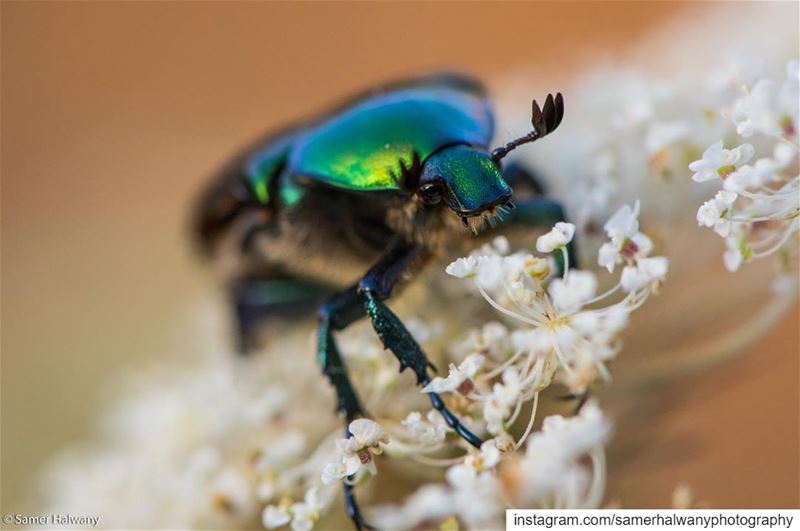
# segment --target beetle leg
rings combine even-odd
[[[357,394],[350,381],[345,364],[341,357],[333,335],[333,330],[341,330],[364,315],[355,286],[333,296],[318,311],[319,318],[317,359],[324,373],[332,383],[337,397],[337,411],[344,412],[346,420],[345,434],[348,438],[352,436],[348,428],[350,423],[357,418],[366,416]],[[360,511],[352,484],[344,482],[344,495],[346,511],[358,531],[375,528],[366,523]]]
[[[383,302],[391,295],[392,288],[399,279],[401,273],[413,262],[422,256],[422,251],[419,247],[402,245],[389,252],[358,284],[358,290],[363,299],[365,311],[369,317],[376,332],[381,339],[385,347],[391,350],[400,363],[401,372],[408,367],[415,373],[418,385],[423,386],[430,382],[428,368],[435,368],[401,321]],[[429,396],[433,407],[440,412],[446,423],[471,445],[479,448],[482,440],[464,426],[454,414],[448,410],[442,398],[436,393],[430,392]]]
[[[335,295],[318,310],[319,321],[317,351],[317,360],[325,374],[329,379],[335,390],[337,397],[337,411],[344,412],[348,425],[352,420],[365,415],[357,395],[350,382],[345,364],[341,357],[333,335],[333,330],[341,330],[364,315],[359,303],[355,288],[350,288]]]
[[[286,316],[294,311],[307,310],[308,306],[318,302],[332,290],[328,287],[302,280],[287,278],[245,278],[234,282],[230,290],[236,324],[237,351],[241,354],[246,354],[253,345],[253,333],[257,326],[271,316]]]
[[[423,258],[423,251],[416,246],[398,245],[388,252],[365,276],[359,283],[333,296],[319,310],[317,357],[324,373],[332,383],[337,397],[337,410],[344,412],[348,426],[352,420],[366,415],[347,374],[347,370],[333,336],[334,331],[342,330],[367,314],[370,318],[374,328],[386,347],[392,351],[399,360],[401,371],[409,366],[416,374],[419,385],[426,385],[430,380],[427,368],[434,368],[409,332],[395,315],[382,301],[388,298],[403,272],[416,260]],[[479,447],[482,441],[465,427],[447,408],[439,395],[435,393],[429,393],[433,407],[439,411],[447,423],[463,438],[475,447]],[[356,499],[353,485],[345,483],[344,488],[346,510],[358,530],[374,529],[365,522],[360,512]],[[352,435],[346,429],[346,437]]]
[[[502,176],[508,185],[513,189],[515,194],[528,189],[536,196],[544,196],[547,192],[547,188],[539,177],[522,164],[516,161],[512,161],[503,165],[502,172]]]

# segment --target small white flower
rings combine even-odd
[[[370,519],[381,529],[425,529],[430,528],[431,522],[437,522],[452,514],[453,499],[450,490],[444,485],[428,483],[423,485],[410,496],[402,506],[394,505],[385,505],[372,508]]]
[[[347,438],[337,439],[335,443],[341,457],[340,463],[325,465],[322,474],[322,480],[323,484],[329,484],[341,479],[357,474],[362,469],[373,475],[378,472],[372,456],[383,453],[382,445],[388,444],[388,438],[384,433],[379,424],[371,420],[362,418],[352,421],[348,427],[351,436]]]
[[[576,227],[573,224],[565,222],[557,222],[549,232],[541,236],[537,239],[536,250],[542,253],[549,253],[566,245],[573,239]]]
[[[744,137],[750,137],[756,132],[761,132],[770,135],[777,135],[780,131],[777,120],[773,114],[772,107],[776,88],[774,82],[770,80],[760,80],[749,93],[734,102],[730,115],[732,120],[736,126],[737,133]]]
[[[558,310],[575,309],[594,296],[597,285],[597,281],[595,275],[588,271],[577,270],[572,272],[564,279],[557,279],[553,280],[549,287],[549,293],[553,303]]]
[[[437,393],[457,391],[466,396],[474,389],[474,382],[472,382],[472,378],[484,363],[485,357],[479,354],[473,354],[469,356],[457,367],[451,363],[449,367],[449,373],[447,378],[436,377],[421,390],[422,393],[437,392]]]
[[[618,209],[604,225],[604,229],[611,240],[617,242],[621,242],[627,238],[630,238],[639,232],[639,224],[638,219],[640,208],[640,203],[637,199],[632,209],[629,205],[624,205]]]
[[[483,407],[484,419],[487,424],[487,428],[490,433],[495,434],[499,433],[504,429],[503,422],[510,415],[512,406],[515,406],[519,397],[522,392],[522,384],[518,370],[513,365],[505,370],[502,377],[504,383],[495,383],[492,391],[486,399]]]
[[[427,415],[427,421],[422,420],[422,415],[418,412],[411,412],[401,423],[408,430],[412,437],[420,442],[424,445],[433,445],[438,444],[444,441],[447,433],[452,430],[444,421],[437,412],[430,410]]]
[[[289,511],[289,505],[283,504],[278,506],[274,505],[270,505],[266,506],[262,513],[262,523],[265,528],[272,529],[283,527],[291,521],[291,515]]]
[[[510,250],[510,244],[508,240],[505,236],[498,236],[493,239],[491,243],[482,245],[478,253],[480,255],[492,255],[505,256],[509,254]]]
[[[447,274],[459,278],[465,278],[472,277],[475,275],[478,262],[478,257],[473,256],[459,258],[448,265],[445,270]]]
[[[782,136],[789,137],[796,135],[800,89],[796,71],[796,60],[787,64],[786,72],[787,76],[780,88],[773,80],[763,79],[757,82],[748,93],[735,101],[730,112],[730,118],[736,126],[737,132],[744,137],[749,137],[756,133],[760,133],[774,137]]]
[[[743,248],[741,239],[733,236],[730,236],[725,239],[726,250],[723,255],[723,261],[726,268],[729,272],[735,272],[740,268],[744,260],[742,253]],[[747,250],[746,243],[744,249]]]
[[[637,264],[639,269],[647,274],[651,279],[651,281],[663,281],[665,278],[668,271],[669,260],[665,257],[653,257],[651,258],[645,258],[638,260]]]
[[[781,142],[775,144],[773,152],[773,159],[780,170],[784,169],[791,165],[796,159],[798,152],[798,148],[793,145]]]
[[[448,469],[445,475],[448,482],[453,489],[452,508],[459,518],[464,521],[468,528],[475,528],[482,529],[491,528],[489,521],[499,510],[496,494],[499,488],[498,483],[493,474],[489,472],[477,472],[475,468],[462,463]]]
[[[731,226],[732,208],[733,204],[737,198],[737,193],[723,190],[718,192],[713,199],[707,201],[698,209],[697,216],[698,225],[702,226],[713,227],[715,232],[721,236],[726,237],[730,234]]]
[[[491,359],[499,361],[505,360],[512,352],[512,348],[510,342],[510,336],[508,328],[499,322],[493,321],[485,323],[481,329],[470,331],[466,340],[455,347],[454,351],[455,355],[463,354],[457,357],[461,359],[466,355],[473,353],[479,353]]]
[[[325,465],[321,475],[322,484],[329,485],[339,481],[348,476],[346,466],[341,462],[335,464],[331,463]]]
[[[482,443],[479,453],[471,453],[465,457],[464,465],[473,469],[478,473],[493,469],[500,462],[500,452],[494,440],[490,439]]]
[[[388,443],[388,439],[378,423],[364,418],[352,421],[348,427],[351,437],[337,440],[337,446],[342,452],[344,456],[344,461],[349,475],[355,474],[362,466],[368,468],[372,475],[376,473],[375,465],[372,456],[382,454],[382,445]]]
[[[575,472],[581,470],[580,459],[591,452],[601,451],[611,434],[611,424],[593,401],[589,401],[576,417],[567,418],[557,415],[545,418],[541,430],[530,437],[525,456],[521,463],[523,481],[519,489],[524,502],[529,504],[546,503],[554,497],[560,498],[565,506],[572,508],[585,508],[585,485],[580,481],[576,481]]]
[[[476,282],[482,287],[486,289],[493,290],[500,286],[507,277],[507,268],[508,258],[497,255],[479,256],[476,272],[477,274]]]
[[[722,140],[720,140],[705,150],[702,158],[689,164],[689,169],[694,172],[692,179],[696,182],[702,182],[719,178],[725,179],[752,158],[755,150],[751,144],[743,144],[731,150],[724,149]]]
[[[318,495],[317,488],[311,488],[306,493],[303,502],[294,503],[291,507],[292,518],[291,527],[294,531],[310,531],[313,527],[315,523],[319,518],[319,512],[323,507]]]
[[[621,263],[625,260],[634,261],[639,258],[648,256],[653,246],[651,241],[647,236],[640,232],[638,219],[640,204],[638,200],[632,209],[629,205],[623,205],[608,221],[604,226],[607,234],[611,241],[603,244],[598,250],[598,265],[607,269],[611,274],[614,270],[616,265]]]
[[[624,268],[621,277],[620,282],[622,289],[626,292],[631,292],[640,290],[657,281],[663,281],[666,275],[668,268],[668,260],[663,257],[656,257],[652,258],[646,258],[639,260],[635,266],[628,266]]]
[[[620,259],[619,247],[610,242],[606,242],[598,249],[598,265],[606,268],[611,274]]]

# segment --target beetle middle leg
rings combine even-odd
[[[357,418],[366,416],[357,394],[348,376],[347,369],[333,336],[333,331],[343,329],[363,315],[356,288],[352,287],[335,295],[318,310],[319,319],[317,353],[317,359],[324,373],[329,379],[334,388],[337,399],[337,411],[342,411],[345,415],[346,423],[345,436],[350,438],[349,424]],[[352,484],[344,483],[344,491],[346,511],[358,530],[373,528],[366,523],[361,515]]]
[[[236,324],[237,350],[241,355],[247,354],[254,345],[254,332],[263,321],[275,316],[286,317],[291,314],[307,311],[333,291],[330,287],[309,281],[292,278],[282,278],[274,272],[269,275],[250,276],[237,280],[231,285],[230,291]]]

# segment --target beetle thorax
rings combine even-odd
[[[417,198],[413,198],[404,204],[392,207],[387,210],[387,224],[399,235],[408,240],[419,244],[432,251],[441,251],[451,239],[464,231],[459,219],[445,205],[437,205],[431,206],[425,205]]]

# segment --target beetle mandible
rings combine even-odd
[[[518,167],[502,168],[501,160],[516,147],[542,138],[557,128],[563,117],[563,97],[548,95],[542,108],[533,100],[531,132],[491,152],[489,147],[494,131],[494,116],[482,85],[466,75],[437,74],[394,83],[359,96],[322,117],[281,130],[242,150],[221,169],[202,195],[196,208],[193,230],[202,247],[226,266],[237,326],[239,351],[251,349],[257,324],[272,314],[318,305],[317,360],[336,391],[338,411],[343,411],[346,423],[366,415],[339,353],[333,333],[366,316],[385,346],[399,359],[401,371],[410,367],[420,386],[429,383],[431,362],[386,303],[395,288],[452,240],[476,233],[490,221],[518,223],[544,227],[565,219],[561,204],[542,196],[542,189],[534,177]],[[429,399],[451,428],[472,446],[479,447],[482,440],[469,430],[448,409],[440,396],[432,392]],[[358,529],[366,527],[350,484],[345,485],[346,510]],[[536,194],[512,204],[512,185],[531,188]]]

